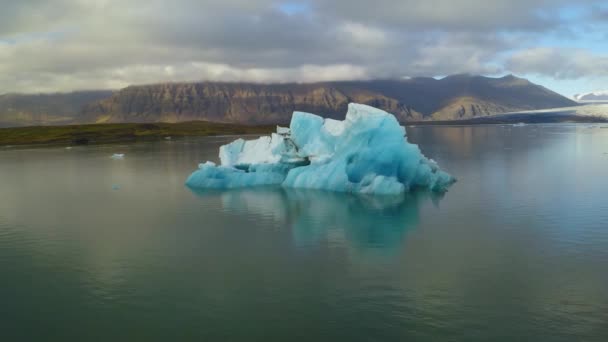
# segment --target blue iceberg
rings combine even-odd
[[[344,121],[323,118],[314,114],[294,112],[289,128],[277,127],[277,133],[254,140],[239,139],[220,148],[220,165],[208,162],[199,165],[199,169],[190,175],[186,182],[189,187],[200,189],[225,189],[267,185],[280,185],[291,188],[304,188],[356,193],[391,195],[400,194],[419,188],[443,193],[456,179],[440,169],[434,161],[425,157],[417,146],[407,142],[405,128],[401,126],[393,115],[378,109],[364,105],[351,103]]]

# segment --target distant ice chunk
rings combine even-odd
[[[222,189],[266,185],[281,185],[285,187],[319,189],[344,192],[372,194],[400,194],[416,188],[422,188],[440,192],[445,191],[456,179],[440,170],[436,163],[423,156],[418,146],[407,142],[405,128],[401,126],[393,115],[372,107],[358,104],[350,104],[344,121],[326,119],[310,113],[294,112],[289,129],[277,126],[277,133],[254,140],[246,141],[241,138],[220,148],[220,166],[210,162],[201,164],[198,170],[191,174],[186,183],[189,187]]]
[[[116,153],[111,156],[112,159],[119,160],[124,159],[125,154],[122,154]]]

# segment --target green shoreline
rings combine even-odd
[[[56,126],[41,126],[0,128],[0,144],[5,146],[32,145],[80,145],[113,143],[158,140],[172,138],[203,136],[259,134],[266,134],[274,131],[275,126],[249,126],[199,121],[192,122],[172,123],[139,123],[99,124]]]
[[[190,122],[170,123],[136,123],[94,124],[51,126],[36,126],[0,128],[0,146],[47,145],[78,145],[101,144],[157,140],[172,138],[229,135],[266,134],[274,132],[276,126],[272,125],[253,126],[201,121],[194,121]],[[560,113],[535,114],[521,113],[522,114],[499,115],[463,120],[406,122],[406,126],[422,125],[426,126],[445,125],[450,126],[473,125],[511,124],[520,122],[529,123],[607,123],[608,119],[590,116],[579,116]]]

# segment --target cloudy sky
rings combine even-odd
[[[500,76],[509,73],[528,78],[568,96],[575,93],[608,88],[608,7],[605,1],[589,0],[306,0],[296,1],[262,0],[0,0],[0,92],[42,92],[87,89],[113,89],[135,84],[171,81],[221,80],[228,81],[291,81],[306,82],[328,80],[441,76],[457,73],[467,73]]]

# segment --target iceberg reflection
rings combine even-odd
[[[278,227],[289,229],[296,247],[308,247],[323,244],[347,244],[351,247],[366,249],[393,249],[401,246],[407,232],[419,224],[421,203],[430,201],[436,205],[443,195],[431,192],[417,192],[396,196],[364,196],[315,190],[275,188],[240,189],[221,191],[192,191],[199,196],[205,198],[219,198],[223,210],[231,214],[255,216],[275,222]]]

